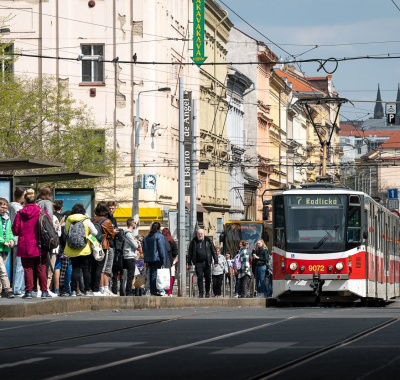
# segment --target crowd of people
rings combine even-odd
[[[206,236],[204,230],[198,229],[196,238],[193,238],[189,246],[188,255],[188,262],[195,271],[197,278],[198,294],[199,298],[221,297],[221,291],[224,275],[229,285],[234,284],[234,298],[247,298],[253,296],[260,298],[265,298],[272,297],[272,258],[263,239],[258,239],[250,253],[248,241],[243,240],[239,241],[237,249],[232,255],[228,252],[223,256],[219,248],[214,246],[213,242]],[[251,294],[252,291],[251,280],[255,281],[255,294]],[[211,281],[212,283],[212,294],[211,291]]]
[[[1,222],[0,245],[0,294],[9,298],[21,297],[27,299],[34,297],[47,298],[61,296],[141,296],[148,295],[165,297],[172,296],[176,267],[178,260],[178,248],[168,228],[161,229],[161,225],[158,221],[151,224],[150,231],[146,236],[139,236],[136,221],[130,217],[126,223],[126,228],[120,229],[114,216],[117,206],[115,202],[98,202],[95,208],[93,219],[88,216],[83,205],[78,203],[69,210],[63,212],[63,200],[53,200],[50,187],[41,187],[36,197],[34,190],[15,189],[13,203],[0,197],[0,218]],[[241,298],[252,296],[265,297],[272,297],[272,259],[262,238],[257,240],[251,252],[247,241],[239,241],[237,252],[223,254],[205,234],[204,229],[199,229],[189,245],[187,260],[196,272],[199,298],[221,297],[224,278],[234,290],[234,297]],[[47,250],[41,243],[41,227],[38,218],[46,216],[50,221],[58,238],[56,247]],[[13,255],[12,276],[11,284],[5,264],[9,255]],[[251,281],[253,279],[256,293],[251,295]],[[167,268],[167,276],[162,281],[159,277],[164,276]]]
[[[70,210],[63,212],[63,202],[59,200],[52,201],[50,187],[41,187],[37,195],[32,189],[15,188],[14,201],[9,203],[7,199],[0,197],[0,216],[1,222],[0,245],[0,294],[10,299],[17,297],[28,299],[35,297],[47,298],[61,296],[138,296],[151,295],[167,297],[172,295],[176,264],[178,260],[177,246],[168,228],[161,229],[160,223],[154,222],[147,237],[139,236],[135,219],[129,218],[125,229],[120,229],[114,215],[117,206],[115,202],[100,202],[96,205],[93,219],[88,216],[83,205],[77,202]],[[58,239],[58,245],[53,249],[47,249],[41,245],[42,228],[40,218],[43,214],[50,220]],[[170,274],[168,286],[158,289],[156,283],[157,269],[167,268]],[[7,256],[13,254],[12,283],[10,282],[5,263]]]

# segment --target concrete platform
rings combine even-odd
[[[253,298],[238,299],[232,298],[214,298],[204,299],[184,297],[163,297],[145,296],[143,297],[61,297],[43,300],[39,298],[34,298],[30,300],[24,300],[20,298],[10,299],[0,298],[0,318],[20,318],[36,316],[79,312],[86,311],[116,310],[129,309],[164,309],[171,308],[175,309],[184,308],[197,308],[201,307],[208,308],[224,308],[228,307],[237,308],[241,307],[246,308],[264,308],[273,304],[273,299]]]

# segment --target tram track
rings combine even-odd
[[[20,345],[0,348],[0,352],[4,352],[18,349],[22,349],[32,347],[50,344],[58,343],[92,337],[115,333],[144,327],[158,324],[170,322],[191,317],[226,312],[226,310],[220,310],[216,311],[206,312],[198,313],[198,312],[177,317],[171,318],[162,319],[154,321],[113,329],[85,334],[62,338]],[[35,326],[43,323],[33,324],[27,326]],[[52,321],[50,322],[44,322],[47,323],[55,323]]]
[[[276,367],[257,375],[247,379],[248,380],[266,380],[271,379],[285,372],[295,368],[306,363],[326,354],[350,344],[370,335],[395,323],[399,321],[400,317],[398,318],[393,318],[385,322],[371,328],[365,330],[353,336],[328,346],[315,351],[311,353],[298,358],[291,361],[282,365]]]

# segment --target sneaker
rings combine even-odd
[[[234,298],[239,298],[239,295],[235,295]]]
[[[24,293],[18,292],[13,294],[16,296],[14,297],[19,297],[20,298],[24,296]]]
[[[198,297],[199,298],[203,298],[204,296],[201,292]]]
[[[113,293],[113,292],[108,289],[104,291],[104,295],[114,297],[118,297],[118,295]]]
[[[168,295],[169,297],[173,297],[173,295],[171,294]]]
[[[48,289],[48,294],[52,297],[56,297],[59,296],[55,293],[49,290]]]
[[[65,292],[61,294],[61,297],[68,297],[71,295],[69,293]]]
[[[85,294],[83,292],[79,291],[76,293],[76,296],[82,296]]]
[[[32,299],[32,292],[25,292],[25,294],[21,297],[24,299]]]
[[[163,297],[168,297],[168,294],[164,293],[161,293],[160,296]]]
[[[76,291],[72,291],[71,293],[71,297],[76,297],[77,296],[77,292]]]
[[[205,298],[210,298],[210,294],[208,293],[206,293]]]
[[[93,296],[98,297],[104,296],[104,294],[99,291],[95,292],[93,292]]]
[[[89,291],[86,291],[84,295],[87,296],[89,296],[93,297],[93,292]]]
[[[39,290],[38,289],[36,297],[39,298],[41,297],[42,293],[42,292],[43,291]]]
[[[10,299],[15,298],[15,296],[13,292],[11,291],[10,290],[7,294],[7,298]]]
[[[50,291],[44,291],[46,292],[42,292],[41,297],[43,299],[45,299],[52,298],[52,297],[49,292]]]

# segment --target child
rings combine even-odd
[[[10,286],[10,283],[5,265],[5,262],[8,254],[14,246],[15,242],[14,236],[11,230],[11,223],[9,218],[6,218],[6,213],[8,209],[8,202],[5,198],[0,198],[0,219],[1,223],[0,228],[0,298],[2,287],[7,295],[7,299],[16,298]]]

